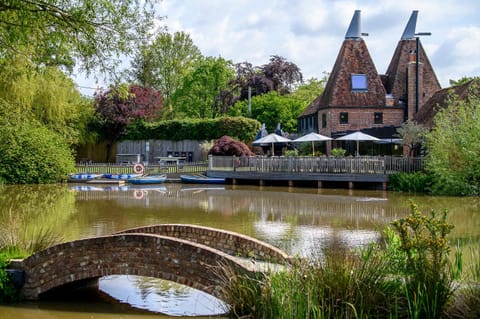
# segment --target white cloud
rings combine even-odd
[[[271,55],[280,55],[299,66],[305,77],[322,77],[323,73],[331,71],[354,11],[358,9],[362,11],[362,29],[370,34],[365,40],[379,73],[385,72],[410,15],[413,10],[419,10],[416,30],[432,32],[431,36],[422,38],[422,43],[431,61],[442,86],[448,86],[448,79],[457,79],[465,75],[471,76],[480,75],[480,40],[478,22],[478,12],[480,12],[480,1],[454,0],[386,0],[382,1],[372,0],[299,0],[295,1],[281,0],[272,1],[236,0],[163,0],[159,6],[159,14],[169,16],[164,22],[171,32],[184,31],[188,33],[204,55],[221,56],[236,63],[246,61],[258,66],[267,63]]]

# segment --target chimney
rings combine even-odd
[[[417,112],[416,108],[417,88],[417,79],[418,81],[418,89],[419,93],[418,95],[419,101],[418,105],[421,107],[423,104],[423,80],[424,76],[423,67],[423,63],[416,63],[416,54],[414,53],[409,55],[409,61],[407,65],[407,104],[408,108],[407,113],[407,119],[413,119],[413,118]],[[417,77],[417,65],[418,67],[418,80]]]

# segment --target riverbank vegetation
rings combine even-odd
[[[478,303],[480,295],[480,286],[478,274],[479,260],[477,259],[472,269],[462,269],[462,258],[458,254],[452,263],[449,255],[448,236],[453,227],[446,222],[446,211],[439,214],[433,211],[428,216],[421,213],[413,203],[410,215],[394,222],[384,233],[384,241],[353,252],[337,247],[330,247],[309,259],[296,258],[286,270],[270,272],[264,276],[251,277],[246,275],[236,274],[227,269],[220,276],[223,292],[229,305],[228,313],[234,318],[440,318],[478,318],[480,307]]]
[[[429,131],[412,122],[406,122],[399,131],[406,145],[412,150],[423,142],[423,146],[426,152],[424,172],[402,173],[391,175],[389,181],[389,186],[391,190],[413,193],[426,193],[436,195],[469,196],[480,196],[480,164],[478,160],[480,156],[480,120],[480,78],[473,78],[463,84],[468,86],[466,97],[462,97],[452,94],[444,108],[440,108],[434,119],[434,127]]]

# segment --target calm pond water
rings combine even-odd
[[[18,240],[22,240],[46,226],[63,241],[108,234],[129,228],[145,225],[164,223],[184,223],[201,225],[234,231],[254,237],[276,246],[291,254],[306,256],[322,254],[322,249],[336,243],[349,247],[357,247],[378,239],[382,228],[393,220],[405,216],[409,211],[409,200],[414,200],[422,210],[450,210],[449,221],[455,225],[452,239],[459,243],[466,253],[472,247],[478,247],[480,242],[480,198],[466,198],[415,196],[379,191],[247,186],[189,186],[178,184],[165,184],[153,188],[105,186],[70,185],[0,186],[0,222],[1,236],[14,236]],[[0,307],[0,319],[46,318],[98,318],[102,319],[125,318],[166,318],[161,313],[175,316],[212,315],[224,312],[220,302],[209,296],[193,289],[158,279],[132,276],[111,276],[100,279],[100,290],[84,291],[66,298],[36,302],[28,302]]]

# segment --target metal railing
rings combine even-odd
[[[325,157],[242,157],[220,156],[209,156],[208,169],[214,171],[228,171],[268,173],[276,172],[281,173],[306,173],[333,174],[337,173],[348,174],[390,174],[398,172],[413,172],[423,170],[423,158],[395,157],[390,156],[374,157],[347,157],[343,158]]]

